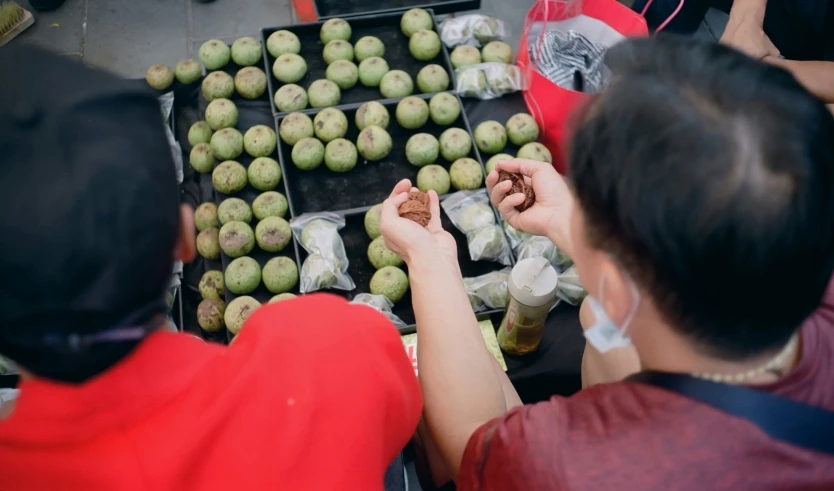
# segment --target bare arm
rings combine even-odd
[[[721,43],[731,46],[743,52],[756,59],[761,59],[767,56],[779,56],[780,52],[765,33],[763,29],[767,0],[734,0],[728,23],[720,40]]]
[[[797,80],[809,91],[828,104],[834,103],[834,62],[818,61],[797,61],[768,56],[763,61],[782,68],[792,73]]]

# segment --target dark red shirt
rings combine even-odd
[[[318,294],[262,307],[248,320],[233,347],[208,344],[192,336],[165,332],[154,333],[116,367],[77,387],[38,379],[23,382],[14,413],[0,424],[0,491],[225,490],[382,490],[384,470],[411,437],[419,419],[422,403],[418,383],[395,328],[383,315],[366,306],[351,305],[339,297]]]
[[[594,386],[569,398],[555,397],[546,402],[518,408],[478,429],[468,442],[458,480],[458,490],[619,490],[726,490],[731,491],[834,490],[834,456],[815,453],[772,439],[751,423],[674,393],[637,383],[621,382]],[[834,411],[834,289],[830,287],[822,306],[801,328],[802,355],[796,368],[778,383],[757,388]]]

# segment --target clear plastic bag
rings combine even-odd
[[[509,300],[508,287],[507,283],[511,268],[506,268],[500,271],[493,271],[483,275],[475,277],[463,279],[464,285],[468,294],[473,311],[477,312],[488,309],[506,309]]]
[[[182,153],[181,148],[172,131],[169,123],[173,108],[174,102],[174,93],[170,92],[158,97],[163,117],[166,135],[175,165],[178,183],[182,183],[184,178]]]
[[[0,389],[0,405],[4,403],[9,402],[15,399],[19,396],[19,389]]]
[[[482,259],[495,261],[510,267],[512,263],[512,256],[509,244],[500,226],[496,224],[495,214],[489,203],[486,191],[482,189],[473,191],[460,191],[446,197],[441,203],[441,207],[456,227],[467,236],[467,241],[471,259],[477,261]]]
[[[572,305],[576,306],[580,304],[588,294],[579,279],[575,264],[563,272],[559,274],[558,287],[559,292],[557,296]]]
[[[531,236],[521,241],[516,251],[518,261],[528,258],[537,257],[545,257],[558,272],[564,271],[573,264],[572,259],[554,244],[551,240],[546,237],[540,236]]]
[[[329,288],[345,290],[351,290],[355,288],[355,283],[347,272],[349,262],[346,253],[343,240],[337,231],[345,226],[345,218],[333,213],[309,213],[295,218],[290,221],[290,226],[297,241],[309,254],[302,265],[300,273],[300,290],[302,294]]]
[[[521,232],[512,227],[508,222],[504,221],[503,226],[504,230],[510,244],[512,250],[517,254],[519,245],[526,239],[533,237],[533,235],[525,232]]]
[[[494,99],[506,94],[528,89],[525,77],[518,66],[494,62],[467,66],[457,69],[455,73],[457,93],[464,97],[478,98],[484,100]]]
[[[15,374],[19,373],[16,365],[10,360],[1,356],[0,357],[0,375],[6,375]]]
[[[491,41],[498,40],[505,40],[511,37],[510,24],[502,20],[479,14],[466,15],[447,18],[441,25],[440,36],[445,45],[449,48],[464,44],[480,47]]]
[[[407,327],[407,324],[392,312],[393,303],[388,298],[383,295],[378,295],[366,293],[360,293],[353,298],[350,302],[351,304],[366,305],[380,312],[388,318],[396,328],[401,329]]]

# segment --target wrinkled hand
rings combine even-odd
[[[440,259],[457,268],[457,246],[453,237],[441,227],[440,210],[438,195],[432,190],[428,192],[430,200],[429,205],[432,217],[428,225],[423,227],[411,220],[400,217],[398,212],[399,208],[408,198],[409,191],[418,189],[412,187],[411,183],[408,179],[398,182],[388,199],[383,202],[380,221],[380,231],[385,240],[386,246],[401,257],[411,267],[412,262],[422,260],[435,261]]]
[[[744,17],[739,20],[734,20],[732,16],[719,42],[732,47],[740,51],[757,60],[761,60],[767,56],[780,57],[780,52],[765,33],[761,24],[752,20],[748,17]]]

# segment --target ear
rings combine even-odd
[[[631,281],[626,276],[617,262],[606,255],[606,257],[600,258],[599,271],[599,278],[604,278],[601,283],[600,290],[595,298],[600,299],[600,294],[602,297],[602,304],[611,319],[616,325],[620,326],[634,307],[634,303],[638,300],[635,296]]]
[[[185,263],[191,262],[196,256],[196,242],[194,216],[194,211],[189,204],[181,204],[180,209],[179,229],[178,231],[176,244],[174,252],[174,258]]]

